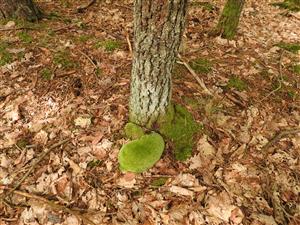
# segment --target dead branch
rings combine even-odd
[[[277,88],[272,91],[266,96],[260,100],[260,103],[264,101],[264,100],[268,98],[273,94],[275,93],[282,88],[283,75],[282,74],[282,63],[284,50],[282,50],[280,54],[279,65],[279,72],[280,78],[278,80],[279,82],[279,86]]]
[[[263,152],[264,151],[267,151],[269,147],[270,147],[279,141],[283,138],[289,135],[291,135],[295,134],[300,133],[300,128],[295,128],[297,129],[285,130],[280,132],[273,137],[267,144],[262,147]]]
[[[60,205],[52,201],[40,196],[30,193],[19,191],[14,188],[9,188],[4,186],[0,186],[0,188],[5,190],[9,190],[9,193],[13,193],[27,198],[33,199],[48,206],[53,210],[56,211],[63,211],[70,214],[74,215],[80,219],[85,223],[83,224],[89,224],[96,225],[96,224],[84,215],[82,215],[80,211],[73,209],[65,207],[67,206]],[[67,141],[65,140],[64,140],[65,142]],[[56,147],[58,146],[57,144]]]
[[[35,168],[45,157],[46,156],[53,150],[58,147],[66,143],[71,139],[69,138],[66,139],[61,141],[53,145],[47,150],[42,153],[41,154],[38,158],[32,165],[31,167],[19,181],[8,193],[7,195],[11,194],[14,191],[20,187],[20,186],[24,181],[30,174]]]
[[[203,80],[200,78],[199,77],[195,72],[183,58],[179,55],[178,54],[178,58],[182,61],[177,61],[178,64],[181,64],[185,66],[186,68],[196,80],[200,86],[204,91],[207,94],[213,96],[212,92],[207,88]]]

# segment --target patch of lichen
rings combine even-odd
[[[138,139],[139,138],[144,135],[144,133],[143,129],[139,126],[133,123],[130,122],[125,125],[124,130],[126,137],[132,140]]]
[[[182,161],[188,159],[192,153],[192,149],[194,145],[194,136],[199,132],[201,127],[194,119],[191,113],[187,109],[182,106],[178,105],[170,105],[169,109],[164,117],[159,119],[158,123],[159,127],[159,132],[170,142],[171,142],[174,149],[175,158]]]

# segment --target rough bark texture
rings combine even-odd
[[[187,7],[187,0],[135,0],[134,7],[134,55],[132,71],[130,105],[129,103],[130,113],[130,120],[135,123],[144,126],[151,127],[154,122],[161,116],[165,114],[171,99],[171,76],[173,67],[180,44],[184,30]]]
[[[232,39],[235,35],[238,27],[240,17],[245,1],[246,0],[227,0],[223,10],[217,26],[214,32],[216,35],[220,35],[224,38],[228,39]]]
[[[0,0],[0,18],[7,18],[7,19],[11,18],[18,19],[22,19],[30,21],[35,21],[41,18],[42,14],[39,8],[34,4],[32,0]]]

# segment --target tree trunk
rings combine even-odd
[[[183,34],[188,0],[135,0],[134,5],[134,56],[132,69],[131,86],[131,93],[129,106],[130,112],[130,121],[143,126],[150,127],[156,122],[159,117],[165,114],[169,105],[171,97],[171,75]]]
[[[240,17],[245,1],[246,0],[227,0],[216,28],[213,32],[216,35],[220,35],[224,38],[228,39],[232,39],[235,35],[238,27]]]
[[[17,19],[21,19],[31,21],[35,21],[41,18],[42,17],[42,13],[38,7],[34,4],[32,0],[0,0],[0,18],[4,18],[11,19],[9,18]]]

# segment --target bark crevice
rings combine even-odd
[[[131,90],[131,94],[129,106],[130,110],[130,120],[135,123],[144,126],[150,127],[159,117],[165,113],[170,103],[171,97],[171,75],[173,67],[182,37],[185,21],[187,6],[187,0],[152,0],[136,0],[134,6],[134,56],[132,69]]]
[[[32,0],[0,0],[0,12],[1,10],[0,18],[9,19],[20,19],[30,21],[35,21],[41,19],[43,14],[42,13],[40,9],[36,6]]]

